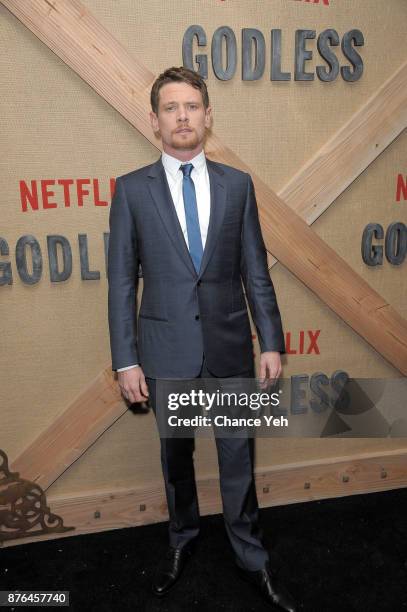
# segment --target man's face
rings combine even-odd
[[[192,157],[200,152],[203,147],[206,129],[210,127],[211,119],[211,107],[204,108],[201,91],[187,83],[181,82],[171,82],[162,86],[159,91],[159,101],[158,114],[150,111],[150,120],[154,131],[160,133],[164,151],[173,156],[181,155]]]

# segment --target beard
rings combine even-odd
[[[199,143],[199,139],[195,129],[190,132],[178,133],[174,133],[172,137],[172,142],[171,144],[174,149],[188,150],[193,149],[197,147]]]

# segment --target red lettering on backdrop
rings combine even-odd
[[[404,178],[402,174],[397,175],[396,197],[397,202],[401,201],[401,199],[407,200],[407,176]]]
[[[25,181],[21,180],[19,182],[21,203],[22,207],[22,211],[25,212],[28,210],[28,204],[31,206],[32,210],[38,210],[38,197],[37,184],[35,180],[31,180],[31,192]]]
[[[301,330],[298,335],[299,339],[298,344],[293,340],[291,332],[286,332],[286,353],[289,354],[312,354],[310,353],[320,354],[319,348],[317,342],[317,340],[321,330],[307,330],[308,338],[308,343],[306,352],[304,349],[305,331]]]
[[[95,206],[107,206],[109,202],[105,201],[101,201],[99,197],[99,190],[98,179],[93,179],[94,200]]]
[[[78,206],[83,206],[83,196],[85,195],[89,195],[89,190],[83,189],[83,185],[89,184],[90,186],[90,179],[77,179],[77,192]]]
[[[304,348],[304,332],[302,329],[300,332],[299,349],[299,353],[302,354],[303,354]]]
[[[320,351],[317,342],[321,330],[300,330],[298,334],[298,344],[293,339],[293,334],[289,331],[285,333],[285,338],[286,354],[309,354],[314,353],[319,355]],[[308,335],[307,342],[307,346],[305,351],[305,342],[306,334]],[[252,339],[255,340],[257,336],[256,334],[252,334]]]
[[[297,354],[297,351],[291,349],[291,332],[287,332],[286,335],[286,343],[285,341],[286,347],[286,353],[289,354]]]
[[[48,188],[51,185],[55,185],[55,180],[41,180],[41,189],[43,204],[43,208],[46,209],[56,208],[58,203],[54,202],[49,202],[49,198],[55,196],[55,192],[53,191],[49,191]]]
[[[299,1],[303,1],[309,3],[319,4],[320,0],[296,0]],[[321,1],[324,5],[329,6],[329,0],[321,0]]]
[[[116,182],[114,178],[111,178],[110,181],[110,195],[112,199],[114,194],[115,188],[115,184]]]
[[[314,334],[311,330],[308,330],[308,334],[310,339],[310,342],[308,347],[307,354],[309,354],[314,351],[316,355],[317,354],[320,354],[319,348],[317,344],[317,339],[319,335],[321,330],[316,330]]]
[[[63,186],[64,200],[64,206],[66,207],[70,207],[71,203],[70,198],[70,191],[69,187],[74,183],[73,179],[58,179],[58,184]]]
[[[93,203],[94,206],[101,207],[109,206],[110,202],[113,197],[115,188],[115,178],[110,178],[108,184],[108,191],[107,198],[103,199],[101,194],[100,181],[98,178],[81,178],[77,179],[69,178],[63,179],[53,179],[31,180],[29,183],[23,180],[19,181],[21,208],[22,212],[27,212],[28,210],[51,209],[63,206],[67,208],[74,206],[83,207],[84,205]],[[57,186],[61,189],[55,190],[51,190],[51,186]],[[56,201],[51,201],[54,197]],[[86,196],[91,196],[87,199],[86,200]],[[76,195],[76,203],[74,200]]]

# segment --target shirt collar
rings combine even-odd
[[[180,165],[186,163],[192,163],[196,172],[199,173],[205,168],[206,164],[206,159],[203,149],[201,152],[187,162],[183,162],[175,157],[170,155],[163,151],[162,154],[162,162],[165,169],[175,180],[178,172],[182,173],[180,170]]]

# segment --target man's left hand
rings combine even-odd
[[[267,388],[272,385],[276,382],[280,375],[282,370],[280,352],[276,351],[267,351],[260,354],[260,369],[259,373],[260,383],[260,388],[263,389]]]

